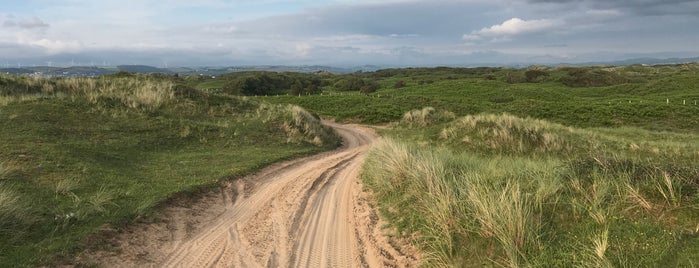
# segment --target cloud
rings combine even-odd
[[[19,33],[15,35],[15,41],[13,43],[19,48],[31,49],[33,54],[48,55],[52,55],[64,53],[80,52],[84,47],[78,40],[68,40],[64,39],[47,37],[31,33],[27,34]],[[6,57],[11,55],[2,55]]]
[[[625,13],[629,13],[644,16],[657,16],[680,15],[699,15],[699,1],[695,0],[524,0],[528,3],[537,4],[554,4],[562,6],[566,9],[572,7],[585,9],[589,8],[596,9],[615,9],[620,10]]]
[[[545,19],[529,20],[524,20],[515,17],[504,22],[490,27],[482,28],[481,30],[472,32],[468,34],[463,35],[462,39],[468,42],[474,42],[488,39],[491,41],[497,41],[508,40],[512,36],[535,33],[551,30],[559,26],[561,23],[556,20]]]
[[[182,0],[163,1],[153,0],[38,0],[34,1],[18,1],[13,15],[0,14],[0,58],[15,59],[42,57],[57,61],[60,55],[69,54],[68,59],[79,58],[116,63],[144,63],[159,64],[165,60],[171,65],[310,64],[347,65],[380,64],[411,65],[467,64],[471,62],[514,62],[545,58],[557,61],[552,55],[572,55],[591,54],[602,49],[615,53],[673,51],[699,52],[695,45],[699,40],[694,24],[699,26],[699,16],[686,16],[698,10],[699,0],[399,0],[204,0],[200,1]],[[652,13],[664,17],[651,19]]]
[[[48,28],[50,25],[37,17],[27,18],[22,18],[18,19],[11,15],[6,16],[2,24],[4,27],[13,28],[31,29],[38,28]]]

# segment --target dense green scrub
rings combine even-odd
[[[522,117],[532,117],[576,127],[610,127],[633,126],[656,130],[699,131],[699,64],[672,66],[581,67],[562,67],[556,68],[534,67],[524,69],[487,68],[461,69],[436,68],[432,69],[404,69],[380,71],[362,75],[376,80],[382,89],[370,94],[361,94],[354,92],[337,91],[333,86],[326,87],[322,95],[296,96],[277,96],[264,98],[270,102],[296,104],[321,115],[339,119],[367,123],[386,123],[400,119],[405,112],[427,106],[449,110],[459,116],[481,113],[507,113]],[[535,79],[527,79],[526,73],[534,70],[540,70],[544,74]],[[587,82],[572,83],[571,79]],[[397,87],[398,82],[402,82],[402,86]]]
[[[115,228],[151,214],[157,206],[175,194],[215,186],[218,182],[242,176],[273,162],[296,156],[309,154],[336,147],[340,142],[331,129],[321,126],[318,119],[298,107],[268,104],[240,97],[204,93],[183,85],[172,77],[120,74],[108,77],[67,79],[42,79],[0,75],[0,193],[0,266],[32,266],[70,256],[85,245],[86,238],[103,229]]]

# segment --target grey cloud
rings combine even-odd
[[[298,14],[271,17],[241,24],[243,29],[255,29],[259,32],[266,33],[292,34],[306,36],[360,34],[383,36],[392,36],[417,35],[431,38],[449,35],[459,37],[466,25],[477,24],[485,18],[488,10],[493,8],[494,4],[468,3],[461,1],[447,1],[437,4],[426,2],[410,2],[368,5],[340,6],[310,9]]]
[[[536,3],[571,5],[569,4],[582,5],[585,7],[599,9],[618,9],[629,12],[633,14],[647,16],[680,15],[699,15],[699,0],[525,0],[530,3]]]
[[[2,25],[5,27],[14,27],[26,29],[43,28],[47,28],[51,25],[36,17],[29,18],[19,19],[14,18],[14,16],[7,16]]]

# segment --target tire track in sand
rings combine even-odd
[[[414,256],[407,256],[389,243],[381,230],[377,215],[370,207],[361,188],[359,172],[369,147],[378,137],[369,129],[354,125],[344,125],[328,122],[344,140],[343,147],[334,151],[273,165],[224,189],[222,193],[214,193],[199,205],[192,205],[193,210],[199,209],[217,215],[198,222],[193,231],[173,241],[163,241],[132,251],[139,252],[140,256],[127,256],[119,255],[101,259],[104,266],[197,267],[408,267],[417,266],[418,262]],[[132,247],[135,243],[121,243]],[[168,224],[176,227],[182,224]],[[182,232],[175,229],[170,232]]]

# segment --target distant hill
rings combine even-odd
[[[34,73],[34,71],[30,69],[24,68],[2,68],[1,70],[0,68],[0,73],[4,73],[8,74],[17,75],[30,74]]]
[[[34,67],[14,68],[0,68],[0,73],[19,75],[28,75],[35,74],[43,76],[62,77],[78,77],[99,76],[113,73],[117,71],[114,69],[90,66],[59,67],[38,66]]]
[[[667,58],[663,59],[653,58],[636,58],[617,61],[606,61],[588,62],[571,64],[567,63],[563,63],[564,65],[583,66],[601,65],[622,66],[642,64],[649,65],[679,64],[695,62],[699,62],[699,57],[693,57],[691,58]]]
[[[120,71],[136,73],[157,73],[174,74],[173,72],[168,69],[159,68],[151,66],[143,65],[120,65],[116,67]]]
[[[114,67],[81,66],[65,67],[53,67],[43,66],[16,68],[0,68],[0,73],[19,75],[28,75],[35,74],[43,76],[75,77],[94,76],[99,76],[114,73],[120,71],[135,73],[162,73],[172,75],[176,74],[185,75],[199,74],[211,76],[234,72],[259,71],[280,72],[315,73],[327,72],[339,74],[343,74],[359,72],[372,72],[390,67],[383,66],[369,65],[350,67],[347,68],[317,65],[290,66],[278,65],[239,66],[217,67],[177,67],[163,68],[145,65],[121,65]],[[578,63],[568,63],[544,64],[551,66],[567,65],[574,66],[582,66],[603,65],[620,66],[640,64],[653,65],[676,64],[695,62],[699,62],[699,57],[694,57],[690,58],[667,58],[663,59],[653,58],[636,58],[618,61],[606,61]],[[453,67],[482,67],[486,66],[495,67],[504,65],[490,64],[471,64],[467,65],[450,66]],[[506,66],[518,68],[525,68],[536,63],[520,63]],[[401,68],[410,66],[393,66],[389,68]]]

